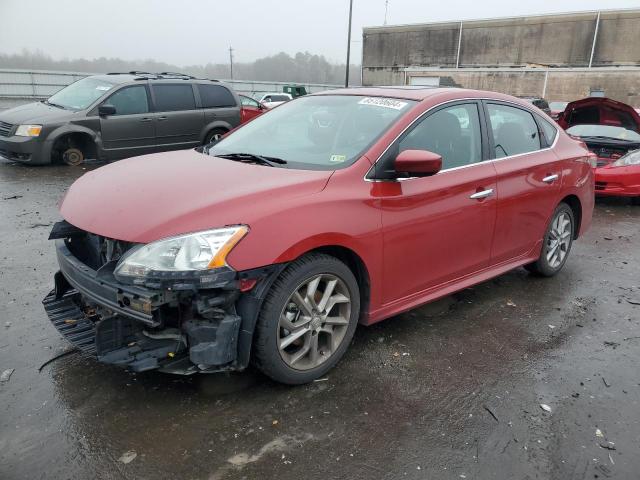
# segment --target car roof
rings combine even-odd
[[[227,85],[214,79],[198,78],[184,74],[167,72],[159,73],[155,73],[132,71],[134,72],[116,72],[104,74],[93,75],[90,77],[115,84],[122,84],[130,82],[146,80],[156,82],[164,82],[169,81],[173,82],[182,81],[197,83],[214,83],[227,86]]]
[[[459,99],[473,99],[477,98],[488,99],[501,100],[526,106],[530,106],[530,103],[516,97],[500,93],[480,90],[467,89],[452,87],[405,86],[377,86],[373,87],[363,87],[347,88],[332,90],[326,90],[312,95],[351,95],[380,97],[395,98],[419,101],[436,98],[443,101]]]

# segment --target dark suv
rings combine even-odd
[[[35,165],[62,162],[72,165],[79,165],[87,158],[113,160],[160,151],[183,149],[209,143],[240,124],[240,99],[231,88],[215,80],[199,79],[186,75],[166,72],[155,74],[134,71],[126,73],[113,73],[86,77],[62,89],[47,100],[17,107],[0,113],[0,157]]]

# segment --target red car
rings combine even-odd
[[[549,102],[550,115],[552,119],[556,120],[557,121],[560,116],[564,111],[569,102],[563,101],[557,101],[553,102]]]
[[[241,102],[241,124],[242,124],[264,113],[267,109],[266,107],[256,100],[247,96],[243,95],[239,95]]]
[[[559,125],[566,129],[569,134],[582,140],[597,157],[597,165],[595,171],[595,194],[602,196],[612,196],[631,197],[633,203],[640,204],[640,116],[637,110],[624,103],[605,98],[587,98],[569,104],[558,120]]]
[[[55,277],[55,288],[43,302],[51,321],[68,339],[103,362],[124,366],[136,371],[154,369],[183,374],[244,369],[251,359],[268,377],[289,384],[305,383],[324,375],[346,352],[358,323],[369,325],[522,266],[540,275],[553,276],[565,265],[572,243],[591,223],[594,198],[591,153],[528,102],[502,94],[458,89],[388,88],[345,89],[300,97],[264,114],[204,149],[155,154],[114,163],[85,174],[70,187],[59,207],[64,220],[54,226],[50,238],[55,239],[60,270]]]

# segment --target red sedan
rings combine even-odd
[[[558,120],[559,125],[566,129],[569,134],[582,140],[597,157],[597,165],[595,171],[595,194],[601,196],[611,196],[630,197],[634,203],[640,204],[640,116],[637,110],[624,103],[605,98],[587,98],[570,103]]]
[[[118,162],[87,173],[71,186],[59,207],[64,220],[53,228],[60,270],[55,277],[55,288],[44,301],[45,309],[62,334],[101,361],[140,371],[154,369],[183,374],[244,369],[251,360],[267,375],[280,382],[298,384],[318,379],[337,363],[348,348],[358,323],[369,325],[522,266],[539,275],[553,276],[565,266],[573,242],[590,226],[593,207],[593,172],[590,152],[528,102],[496,93],[455,89],[391,88],[333,90],[293,100],[242,126],[206,149],[155,154]]]
[[[268,107],[266,107],[256,100],[247,96],[243,95],[239,95],[241,102],[241,118],[240,125],[260,115],[266,111]]]

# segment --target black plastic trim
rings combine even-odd
[[[66,280],[80,293],[96,303],[117,313],[137,320],[151,326],[156,326],[160,323],[151,315],[119,305],[118,298],[123,295],[138,299],[144,302],[156,303],[162,299],[163,292],[156,291],[121,284],[104,272],[93,270],[76,259],[66,246],[64,240],[58,239],[56,243],[57,256],[60,269]]]

